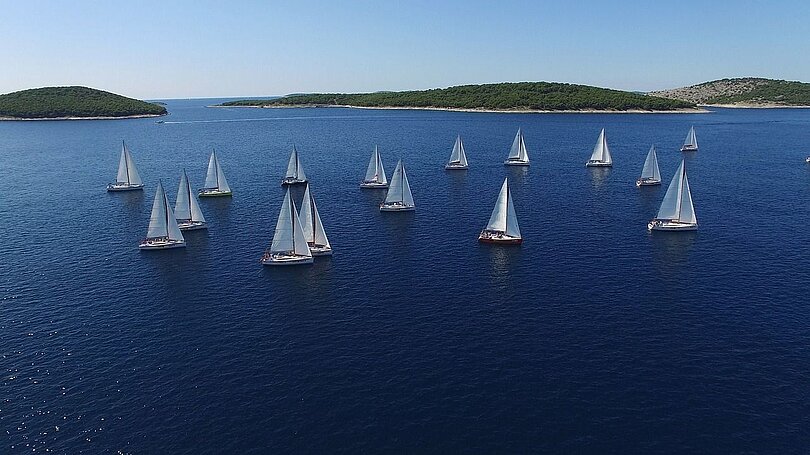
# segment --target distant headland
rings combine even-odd
[[[484,112],[700,112],[694,102],[664,98],[638,93],[582,85],[547,82],[519,82],[456,86],[447,88],[413,91],[342,94],[337,93],[321,94],[295,94],[273,99],[246,99],[222,103],[216,107],[346,107],[388,109],[427,109]]]
[[[801,82],[747,77],[749,78],[731,78],[712,81],[686,87],[650,92],[648,95],[686,101],[700,105],[711,106],[761,108],[778,107],[810,107],[810,84]]]
[[[86,119],[118,119],[162,116],[167,114],[166,108],[160,105],[130,98],[104,91],[80,86],[67,86],[65,87],[48,87],[31,89],[0,95],[0,120],[63,120]]]

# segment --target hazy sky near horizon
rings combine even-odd
[[[676,87],[727,77],[757,76],[810,82],[810,1],[589,1],[422,1],[207,1],[166,0],[158,1],[24,1],[0,0],[0,93],[51,85],[85,85],[143,99],[279,95],[297,92],[357,92],[435,88],[461,84],[512,81],[560,81],[629,90],[651,90]]]

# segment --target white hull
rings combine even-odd
[[[205,222],[193,221],[183,220],[185,221],[178,220],[178,226],[182,231],[186,231],[203,229],[207,229],[207,225]]]
[[[661,185],[661,181],[660,180],[648,179],[638,179],[636,182],[636,186],[639,187],[644,186],[648,186]]]
[[[806,163],[810,163],[810,157],[809,155],[806,159]]]
[[[332,256],[332,248],[328,246],[318,245],[313,244],[315,243],[309,243],[310,251],[313,256]]]
[[[677,221],[669,220],[660,220],[654,219],[648,223],[648,230],[653,231],[693,231],[698,229],[697,223],[685,223]]]
[[[107,192],[117,192],[138,190],[142,190],[145,186],[141,184],[115,183],[110,183],[107,187]]]
[[[370,182],[369,182],[364,181],[360,183],[360,187],[362,188],[379,189],[386,189],[389,187],[388,183]]]
[[[217,189],[201,189],[197,192],[199,197],[213,197],[228,196],[232,196],[232,191],[224,191]]]
[[[466,170],[468,169],[468,165],[464,165],[456,163],[447,163],[445,167],[446,170]]]
[[[504,161],[504,165],[513,166],[528,166],[530,165],[529,161],[523,161],[516,159],[508,159]]]
[[[586,163],[586,167],[612,167],[612,163],[607,163],[600,161],[596,161],[590,160]]]
[[[155,250],[170,249],[182,247],[186,246],[184,240],[156,239],[146,239],[139,245],[139,249],[144,250]]]
[[[308,183],[306,179],[288,178],[284,178],[281,183],[282,186],[300,184]]]
[[[268,266],[286,266],[306,264],[312,264],[314,259],[310,256],[290,255],[282,254],[266,254],[261,261],[262,264]]]
[[[683,146],[680,150],[681,152],[694,151],[698,151],[698,147],[690,145],[685,145],[687,146]]]
[[[484,243],[515,245],[522,243],[522,237],[517,237],[511,236],[503,232],[495,231],[490,231],[485,229],[480,233],[479,238],[479,242]]]
[[[388,203],[390,204],[384,203],[380,205],[380,211],[387,212],[415,211],[415,206],[404,205],[399,202],[394,203]]]

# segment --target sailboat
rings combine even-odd
[[[606,139],[605,129],[603,127],[591,156],[586,165],[588,167],[612,167],[612,159]]]
[[[488,223],[479,236],[479,242],[485,243],[508,244],[522,244],[522,239],[510,191],[508,185],[508,178],[505,178],[496,203]]]
[[[657,215],[653,220],[648,223],[648,230],[675,231],[682,231],[697,230],[698,225],[690,190],[685,168],[685,163],[683,160],[671,182],[663,200]]]
[[[180,180],[174,212],[178,225],[181,230],[189,230],[206,229],[207,225],[196,197],[193,193],[185,169],[184,169]]]
[[[125,143],[122,140],[122,148],[116,180],[114,183],[108,184],[107,191],[114,192],[121,191],[142,190],[144,186],[136,168],[130,152]]]
[[[504,163],[505,165],[520,166],[529,166],[529,160],[523,134],[520,127],[513,141],[508,158]]]
[[[392,178],[390,186],[387,193],[385,201],[380,206],[380,211],[412,211],[416,209],[404,166],[400,159],[397,165]]]
[[[294,145],[288,164],[286,174],[282,181],[282,186],[287,185],[306,183],[307,182],[307,178],[302,166],[299,154]]]
[[[146,238],[140,243],[139,248],[143,250],[168,249],[172,248],[185,247],[185,240],[175,218],[172,210],[162,185],[163,184],[159,182],[156,192],[151,214],[150,221]]]
[[[263,265],[287,265],[308,264],[313,262],[312,254],[304,236],[301,223],[288,187],[285,195],[279,215],[271,246],[265,253],[261,260]]]
[[[661,178],[654,144],[650,149],[645,160],[640,178],[636,182],[636,187],[656,185],[661,185]]]
[[[379,188],[384,189],[389,187],[388,182],[380,155],[377,146],[375,145],[374,150],[371,156],[364,180],[360,184],[360,188]]]
[[[458,135],[453,148],[451,154],[450,158],[448,162],[445,166],[445,170],[464,170],[468,169],[468,164],[466,155],[462,141],[460,135]]]
[[[210,155],[207,173],[205,183],[205,187],[199,190],[199,197],[232,196],[232,191],[225,177],[215,151],[215,149]]]
[[[303,234],[311,251],[312,256],[325,256],[332,255],[332,249],[326,234],[313,197],[311,196],[310,187],[311,186],[307,185],[299,213],[299,217],[302,227]]]
[[[683,145],[681,149],[682,152],[689,151],[698,151],[698,145],[695,133],[694,126],[692,126],[689,131],[686,137]]]

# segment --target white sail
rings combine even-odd
[[[694,149],[698,148],[698,145],[694,128],[694,126],[692,126],[689,131],[685,139],[684,144],[683,143],[684,148],[694,148]]]
[[[133,185],[141,185],[142,182],[131,155],[124,141],[122,143],[122,150],[120,158],[116,182],[121,183],[125,183]]]
[[[657,181],[661,180],[659,168],[657,160],[657,156],[654,144],[650,149],[645,160],[641,175],[641,179],[652,179]]]
[[[665,195],[656,218],[663,220],[674,220],[686,223],[696,223],[696,217],[690,191],[685,169],[685,162],[682,161],[671,182]]]
[[[150,222],[147,234],[147,238],[160,238],[165,237],[174,240],[183,240],[183,236],[179,228],[162,185],[159,181],[150,218]]]
[[[461,166],[467,166],[468,164],[462,140],[459,134],[456,139],[450,158],[449,163],[454,164]]]
[[[399,202],[407,206],[414,206],[413,198],[405,170],[404,165],[400,159],[395,170],[386,196],[385,203],[392,203]]]
[[[683,170],[683,187],[681,199],[681,205],[679,217],[679,221],[686,223],[697,223],[697,221],[688,180],[685,169]]]
[[[293,150],[288,163],[288,167],[286,173],[285,178],[291,178],[299,180],[304,181],[306,180],[306,176],[302,166],[299,154],[294,145]]]
[[[300,220],[296,212],[294,203],[292,202],[289,189],[288,189],[284,198],[275,230],[272,243],[270,249],[271,253],[292,253],[305,256],[312,256],[305,239]]]
[[[380,184],[387,184],[387,179],[380,155],[377,146],[375,145],[374,151],[371,156],[365,177],[365,182],[376,182]]]
[[[510,160],[515,160],[523,162],[527,162],[529,161],[524,138],[520,127],[513,141],[508,158]]]
[[[191,186],[185,170],[183,170],[178,190],[174,212],[176,220],[189,220],[197,222],[205,222],[205,220],[196,197],[192,192]]]
[[[222,170],[215,151],[212,151],[209,161],[204,188],[209,189],[216,189],[223,192],[229,192],[230,188]]]
[[[309,185],[308,185],[305,191],[299,215],[304,236],[307,242],[322,246],[330,246],[329,242],[320,218],[314,199],[311,195]]]
[[[218,187],[220,191],[225,192],[230,192],[231,189],[222,170],[221,164],[215,154],[215,156]]]
[[[605,129],[603,128],[600,133],[599,137],[591,155],[590,161],[594,161],[603,163],[608,164],[612,164],[612,159],[609,148],[607,143]]]
[[[141,177],[140,177],[131,154],[126,146],[124,146],[126,150],[127,164],[129,175],[129,183],[133,185],[141,185],[142,183]]]
[[[181,220],[191,220],[191,211],[188,179],[184,169],[178,189],[174,212],[176,219]]]
[[[126,145],[124,144],[121,152],[116,180],[116,182],[121,183],[129,183],[129,177],[127,159],[127,152]]]
[[[489,221],[485,230],[501,232],[513,237],[520,237],[521,235],[508,184],[508,178],[506,178],[502,186],[497,200]]]

